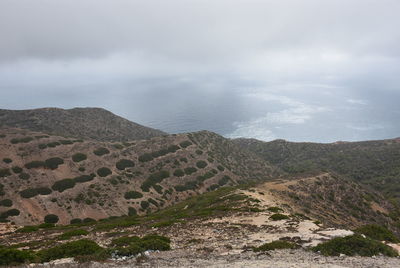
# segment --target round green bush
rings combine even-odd
[[[8,199],[5,199],[0,201],[0,206],[9,207],[11,207],[13,204],[12,200]]]
[[[64,164],[64,163],[63,159],[62,159],[58,157],[53,157],[55,158],[50,158],[46,160],[45,161],[45,166],[48,168],[53,169],[51,170],[57,169],[59,165]]]
[[[43,161],[39,161],[35,160],[37,161],[32,161],[28,163],[25,164],[25,166],[27,169],[38,168],[45,167],[45,162]]]
[[[16,216],[20,215],[20,211],[17,209],[11,209],[7,211],[2,213],[0,217],[3,217]]]
[[[112,174],[112,172],[109,168],[105,167],[101,167],[103,168],[99,168],[97,171],[97,174],[101,177],[105,177],[111,174]]]
[[[79,218],[75,218],[70,220],[70,224],[78,224],[82,223],[82,219]]]
[[[12,162],[12,159],[8,158],[4,158],[3,161],[4,163],[8,163],[7,164]]]
[[[53,214],[49,214],[44,217],[44,222],[47,223],[52,223],[54,224],[58,222],[59,221],[59,217],[57,215]]]
[[[192,167],[188,167],[184,169],[184,171],[186,175],[190,175],[196,172],[197,170],[196,168]]]
[[[135,165],[133,161],[126,159],[123,159],[119,160],[116,164],[117,169],[122,170],[126,169],[124,168],[134,167],[134,165]]]
[[[62,192],[66,190],[74,187],[76,183],[74,179],[68,179],[70,178],[66,179],[60,180],[54,183],[52,187],[53,190],[56,191]]]
[[[76,153],[72,156],[72,160],[75,162],[80,162],[86,160],[87,158],[86,154],[80,153]]]
[[[148,162],[153,160],[153,158],[152,154],[148,153],[146,153],[144,154],[139,156],[138,159],[141,162]]]
[[[131,207],[129,207],[128,210],[128,216],[136,216],[137,214],[137,212],[135,208]]]
[[[110,152],[107,148],[101,147],[93,151],[94,154],[98,156],[102,156],[106,154],[109,154]]]
[[[179,144],[182,148],[185,148],[193,144],[189,141],[184,141]]]
[[[29,189],[22,190],[20,193],[21,197],[26,198],[30,198],[34,197],[39,194],[38,193],[36,188],[27,188]]]
[[[43,195],[48,195],[52,193],[52,190],[50,188],[44,187],[38,187],[40,188],[36,188],[36,192],[37,190],[38,194]]]
[[[287,219],[288,219],[290,218],[286,215],[278,213],[277,213],[275,214],[274,214],[271,216],[270,217],[271,220],[276,221]]]
[[[83,219],[83,223],[91,223],[96,222],[96,220],[92,218],[88,217]]]
[[[201,160],[197,162],[196,165],[198,168],[205,168],[207,166],[207,162],[206,162],[202,160]]]
[[[177,177],[181,177],[185,175],[183,171],[180,169],[176,169],[173,174],[173,175]]]
[[[92,175],[82,175],[74,178],[74,181],[77,183],[82,183],[86,182],[91,181],[95,178],[94,174],[90,174]]]
[[[148,203],[150,202],[145,201],[141,201],[140,206],[141,204],[142,209],[144,209],[144,210],[148,208],[150,204]]]
[[[13,168],[12,166],[12,171],[16,174],[18,174],[22,172],[23,170],[21,167],[15,166]]]
[[[126,192],[124,196],[125,199],[135,199],[142,198],[143,196],[143,194],[139,192],[135,191],[128,191],[130,192]]]

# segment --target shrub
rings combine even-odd
[[[0,206],[9,207],[11,207],[13,204],[12,200],[8,199],[5,199],[0,201]]]
[[[176,169],[173,174],[173,175],[177,177],[181,177],[185,175],[183,171],[180,169]]]
[[[52,248],[41,250],[39,253],[42,262],[47,262],[52,260],[70,257],[84,256],[89,255],[95,254],[104,250],[98,244],[93,241],[85,239],[81,239],[76,241],[70,242],[56,246]]]
[[[12,171],[16,174],[18,174],[22,172],[23,170],[21,167],[15,166],[13,168],[12,166]]]
[[[29,188],[20,192],[20,195],[25,198],[29,198],[33,197],[37,195],[48,195],[52,193],[52,191],[50,188],[46,187],[39,187],[37,188]]]
[[[131,207],[129,207],[128,210],[128,216],[136,216],[137,214],[137,212],[135,208]]]
[[[160,205],[154,200],[155,199],[149,198],[148,200],[149,204],[150,203],[157,207]]]
[[[197,186],[197,181],[189,181],[187,182],[183,185],[178,185],[173,188],[178,192],[180,192],[190,190],[195,190]]]
[[[141,238],[136,236],[128,237],[122,237],[115,239],[111,242],[111,246],[115,246],[115,254],[122,256],[129,256],[136,255],[147,250],[158,250],[162,251],[166,250],[170,250],[170,239],[166,237],[157,235],[148,235]]]
[[[35,255],[32,252],[24,250],[19,250],[11,248],[1,248],[0,246],[0,265],[12,265],[21,264],[29,262],[31,262],[35,259]]]
[[[274,213],[278,213],[284,211],[280,208],[278,207],[271,207],[267,208],[267,210]]]
[[[89,233],[89,232],[83,229],[78,229],[74,230],[68,231],[64,233],[59,236],[58,237],[59,240],[66,240],[71,238],[72,237],[77,236],[88,235]]]
[[[222,172],[223,171],[226,169],[221,165],[219,165],[218,164],[217,169]]]
[[[120,160],[116,163],[116,165],[117,169],[122,170],[126,169],[124,168],[134,167],[134,162],[130,160],[126,159],[122,159]]]
[[[101,147],[93,151],[94,154],[98,156],[102,156],[106,154],[109,154],[110,152],[107,148]]]
[[[39,149],[43,149],[47,148],[47,145],[45,144],[39,144],[38,147]]]
[[[38,231],[39,229],[39,227],[37,226],[24,226],[24,227],[17,229],[16,232],[24,233],[28,233]]]
[[[179,144],[182,148],[185,148],[193,144],[189,141],[184,141]]]
[[[11,175],[10,170],[7,168],[2,168],[4,169],[0,169],[0,178],[2,177],[6,177]]]
[[[27,143],[33,140],[33,138],[31,137],[25,137],[21,138],[14,138],[9,141],[13,144],[23,143]]]
[[[140,206],[141,204],[142,209],[144,209],[144,210],[148,208],[149,206],[149,202],[147,201],[141,201]]]
[[[27,173],[23,173],[25,172],[19,174],[19,178],[23,180],[28,180],[30,177],[31,176]]]
[[[7,164],[12,162],[12,159],[8,158],[4,158],[3,161],[4,163],[8,163]]]
[[[77,183],[82,183],[90,181],[92,181],[94,178],[95,177],[93,173],[92,175],[82,175],[74,178],[73,180]]]
[[[355,234],[357,235],[335,238],[331,240],[320,244],[312,248],[313,251],[319,252],[326,256],[339,256],[340,254],[344,254],[350,256],[358,255],[363,256],[373,256],[381,254],[386,256],[393,257],[398,256],[396,251],[390,247],[378,241],[373,240],[369,238],[364,238],[360,235]]]
[[[51,142],[47,144],[47,147],[53,148],[58,146],[62,144],[61,143],[56,141],[57,142]]]
[[[0,196],[6,195],[5,194],[4,189],[4,185],[0,183]]]
[[[54,223],[54,224],[58,222],[59,221],[59,217],[57,215],[53,214],[49,214],[44,217],[44,222],[47,223]]]
[[[81,224],[82,223],[82,219],[76,218],[70,220],[70,224]]]
[[[50,158],[46,160],[45,161],[45,166],[48,168],[53,169],[51,170],[57,169],[59,165],[64,164],[64,163],[63,159],[62,159],[58,157],[53,157],[55,158]]]
[[[207,190],[210,191],[212,191],[219,188],[220,186],[217,184],[213,184],[209,186]]]
[[[31,198],[39,194],[40,193],[38,193],[36,188],[27,188],[29,189],[22,190],[20,193],[21,197],[26,198]]]
[[[91,223],[96,222],[96,220],[92,218],[88,217],[83,219],[83,223]]]
[[[75,162],[79,162],[83,161],[87,159],[87,155],[82,153],[76,153],[72,156],[72,160]]]
[[[60,144],[67,145],[73,144],[73,141],[69,140],[59,140]]]
[[[109,168],[105,167],[101,167],[103,168],[99,168],[97,171],[97,174],[101,177],[105,177],[111,174],[112,174],[112,172]]]
[[[66,179],[60,180],[54,183],[52,187],[53,190],[57,191],[62,192],[66,190],[74,187],[75,185],[76,184],[74,179],[70,179],[68,178]]]
[[[225,175],[224,177],[223,175],[223,179],[222,177],[218,182],[219,185],[222,186],[228,183],[231,179],[230,177]]]
[[[196,172],[197,170],[196,168],[192,167],[188,167],[184,169],[184,171],[186,175],[190,175]]]
[[[158,183],[162,182],[162,180],[169,177],[170,176],[169,171],[161,170],[163,171],[156,172],[152,174],[142,183],[141,188],[144,192],[148,192],[152,186]]]
[[[6,218],[10,216],[16,216],[20,215],[20,211],[17,209],[11,209],[7,211],[6,211],[2,213],[1,212],[0,218]]]
[[[365,225],[356,229],[355,232],[358,233],[363,234],[369,238],[381,241],[386,241],[394,243],[400,243],[399,238],[395,236],[393,232],[382,226],[374,224],[369,224],[371,225]]]
[[[135,199],[142,198],[143,196],[143,194],[139,192],[135,191],[128,191],[130,192],[126,192],[124,196],[126,200],[127,199]]]
[[[205,168],[207,166],[207,162],[206,162],[202,160],[201,160],[197,162],[196,165],[198,168]]]
[[[153,160],[153,158],[152,154],[148,153],[146,153],[144,154],[139,156],[138,159],[141,162],[148,162]]]
[[[162,189],[163,191],[163,187],[161,185],[157,184],[153,185],[153,187],[156,191],[157,193],[162,194],[163,193]]]
[[[278,213],[276,213],[269,217],[271,220],[276,221],[287,219],[288,219],[290,218],[286,215]]]
[[[125,147],[121,144],[112,144],[112,146],[116,149],[121,150]]]
[[[278,249],[293,249],[299,247],[295,244],[287,241],[278,240],[268,243],[266,243],[259,247],[255,248],[254,249],[255,252],[266,251]]]
[[[170,145],[172,146],[169,146],[167,150],[171,153],[174,153],[180,149],[179,146],[175,145]]]
[[[30,162],[25,164],[25,166],[27,169],[38,168],[45,167],[45,162],[43,161],[32,161]]]

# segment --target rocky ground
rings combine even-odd
[[[246,268],[258,267],[289,268],[338,268],[342,267],[361,268],[391,268],[400,267],[400,258],[391,258],[379,256],[375,257],[350,257],[346,256],[336,257],[324,257],[315,253],[301,249],[291,250],[277,250],[266,253],[257,254],[251,251],[247,251],[240,253],[225,255],[220,255],[212,252],[191,250],[187,249],[180,249],[163,252],[154,252],[143,258],[101,263],[79,264],[74,262],[70,259],[59,260],[55,263],[48,264],[32,265],[37,268],[41,267],[74,268],[82,267],[97,268],[116,267],[120,268],[131,267],[211,267],[215,268],[219,267]]]
[[[353,234],[350,230],[328,228],[312,220],[293,215],[287,207],[281,211],[288,219],[276,221],[269,219],[274,213],[267,208],[276,207],[285,207],[279,201],[267,192],[240,190],[240,193],[258,201],[258,207],[262,208],[262,212],[244,212],[228,214],[222,217],[212,218],[205,220],[200,219],[187,222],[176,223],[170,226],[149,229],[145,226],[134,226],[124,230],[125,235],[139,235],[151,232],[160,234],[170,237],[172,250],[161,252],[147,252],[143,255],[138,257],[113,259],[103,263],[94,262],[81,264],[75,262],[72,258],[57,260],[50,263],[30,265],[30,267],[54,267],[58,268],[81,267],[103,268],[108,267],[244,267],[280,267],[284,268],[291,267],[296,268],[337,267],[380,267],[400,267],[400,258],[390,258],[381,256],[369,257],[351,257],[347,256],[331,257],[325,257],[309,250],[309,247],[331,238]],[[285,250],[278,250],[261,253],[254,252],[252,248],[275,240],[282,240],[293,241],[303,246],[299,249]],[[88,237],[104,247],[114,238],[96,232]]]

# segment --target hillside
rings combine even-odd
[[[252,139],[237,139],[232,141],[247,150],[252,151],[267,161],[279,167],[284,171],[294,176],[300,176],[306,174],[318,173],[322,171],[330,171],[353,180],[369,186],[374,189],[379,191],[389,198],[394,198],[400,201],[400,139],[392,139],[377,141],[353,142],[344,142],[327,144],[311,143],[297,143],[280,140],[269,142],[264,142]]]
[[[132,140],[147,139],[158,136],[167,135],[164,132],[137,124],[116,115],[106,110],[99,108],[76,108],[67,110],[56,108],[41,108],[43,109],[23,110],[6,110],[0,109],[0,127],[7,127],[18,128],[66,137],[71,137],[81,139],[91,139],[101,141],[127,141]]]
[[[119,143],[101,142],[90,140],[69,139],[37,132],[12,128],[2,128],[0,132],[0,212],[2,221],[12,221],[20,225],[42,223],[46,215],[53,214],[59,216],[59,223],[66,224],[75,219],[91,218],[96,220],[113,216],[142,214],[161,209],[195,195],[217,189],[224,186],[270,179],[276,172],[273,167],[254,154],[244,151],[228,140],[216,134],[206,131],[194,133],[157,137],[147,140],[141,140]]]

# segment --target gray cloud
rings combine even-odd
[[[369,139],[399,136],[400,126],[398,122],[400,94],[399,82],[400,72],[400,34],[398,30],[400,2],[396,0],[267,1],[255,0],[197,0],[144,1],[124,0],[53,1],[49,0],[2,0],[0,4],[0,88],[3,97],[0,101],[2,108],[20,109],[47,106],[69,107],[80,106],[102,106],[138,122],[173,132],[209,129],[231,137],[242,135],[266,139],[277,138],[322,141]]]

